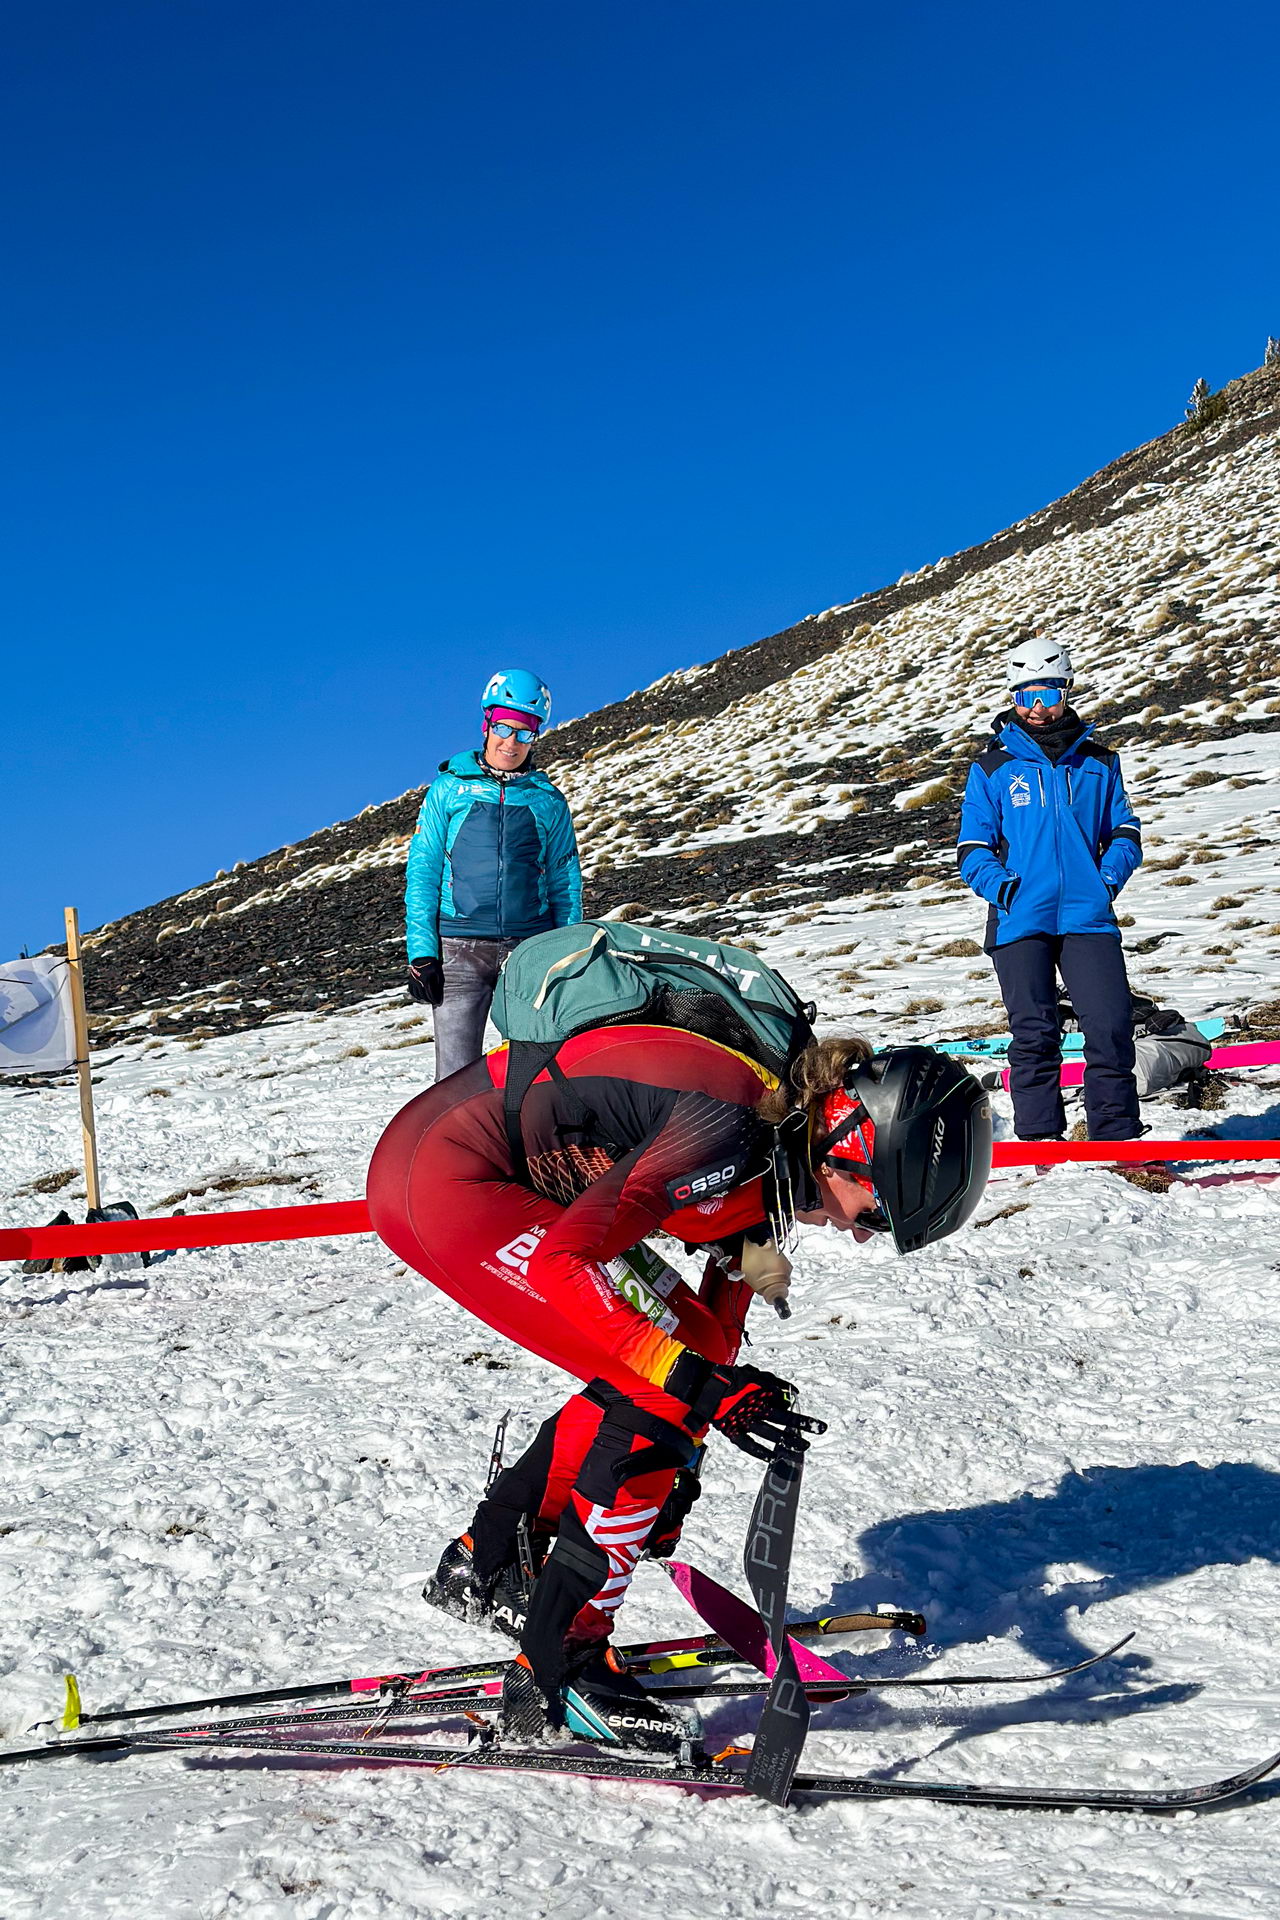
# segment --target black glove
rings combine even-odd
[[[438,956],[412,958],[408,967],[407,985],[410,998],[414,1001],[437,1007],[442,1003],[444,989],[442,963]]]
[[[696,1429],[708,1422],[743,1451],[760,1459],[771,1459],[781,1442],[803,1451],[808,1445],[802,1434],[825,1432],[825,1423],[801,1416],[793,1410],[798,1390],[781,1378],[748,1366],[715,1365],[690,1351],[683,1353],[665,1383],[665,1390],[690,1405],[689,1425]]]
[[[1001,911],[1008,911],[1021,884],[1020,876],[1013,875],[1000,884],[996,898],[996,904]]]

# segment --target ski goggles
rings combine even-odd
[[[496,706],[485,711],[486,729],[502,739],[514,737],[522,744],[528,744],[534,740],[539,730],[540,722],[536,716],[517,710]]]
[[[1066,681],[1059,681],[1034,686],[1013,689],[1013,698],[1016,706],[1029,711],[1038,704],[1049,710],[1056,709],[1065,702],[1067,689]]]

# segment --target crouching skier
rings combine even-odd
[[[502,1047],[416,1098],[391,1123],[373,1155],[367,1192],[374,1229],[394,1252],[493,1329],[587,1383],[483,1500],[468,1535],[447,1549],[435,1582],[438,1597],[481,1618],[503,1599],[517,1611],[521,1521],[553,1541],[536,1580],[504,1688],[502,1722],[507,1733],[534,1739],[552,1729],[669,1752],[688,1731],[621,1669],[608,1638],[641,1552],[679,1532],[671,1497],[712,1427],[744,1450],[767,1458],[795,1407],[789,1383],[736,1360],[751,1292],[779,1293],[789,1272],[779,1245],[794,1218],[867,1236],[888,1229],[904,1252],[951,1233],[977,1206],[990,1164],[991,1110],[979,1086],[956,1062],[918,1047],[874,1055],[861,1039],[812,1042],[794,1059],[785,1083],[735,1049],[673,1026],[598,1026],[567,1039],[519,1103],[518,1151],[514,1153],[503,1103],[510,1051]],[[648,1304],[616,1262],[657,1227],[714,1251],[699,1291],[668,1277]]]

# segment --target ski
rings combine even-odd
[[[843,1684],[855,1692],[939,1687],[1006,1686],[1047,1683],[1083,1672],[1112,1658],[1135,1638],[1132,1630],[1111,1645],[1070,1664],[1022,1673],[982,1674],[924,1674],[901,1676],[850,1676],[801,1645],[792,1647],[801,1678],[808,1690]],[[667,1566],[674,1583],[690,1604],[734,1648],[743,1661],[767,1675],[772,1675],[773,1650],[761,1615],[713,1579],[687,1563],[671,1562]],[[710,1686],[701,1692],[710,1694],[718,1689]],[[788,1635],[794,1639],[794,1628],[788,1628]]]
[[[408,1670],[371,1676],[241,1691],[154,1704],[88,1712],[80,1710],[78,1685],[67,1675],[67,1706],[60,1724],[65,1732],[87,1725],[101,1725],[237,1708],[345,1698],[354,1695],[369,1701],[408,1697],[420,1690],[502,1680],[506,1658],[417,1671]],[[717,1633],[708,1633],[637,1643],[617,1649],[632,1671],[641,1676],[734,1662],[739,1657]],[[923,1616],[910,1610],[875,1614],[856,1612],[805,1619],[788,1627],[792,1637],[813,1638],[897,1628],[922,1638],[927,1628]],[[8,1758],[0,1751],[0,1765]]]
[[[283,1742],[247,1733],[217,1742],[218,1746],[299,1758],[336,1759],[426,1767],[436,1771],[478,1771],[539,1772],[606,1781],[651,1783],[725,1795],[746,1795],[752,1791],[746,1776],[715,1759],[689,1765],[613,1756],[601,1751],[584,1752],[524,1747],[507,1748],[491,1738],[478,1738],[468,1746],[415,1747],[388,1741],[366,1742],[311,1740]],[[1087,1810],[1163,1814],[1211,1805],[1245,1793],[1280,1766],[1279,1751],[1249,1767],[1194,1786],[1163,1788],[1062,1788],[893,1779],[797,1772],[790,1781],[790,1796],[808,1799],[927,1800],[967,1807],[1013,1810]],[[181,1748],[183,1743],[164,1731],[144,1731],[132,1736],[139,1746],[159,1750]]]
[[[749,1790],[779,1806],[785,1806],[810,1727],[810,1706],[801,1682],[796,1652],[786,1630],[785,1619],[790,1566],[804,1463],[803,1442],[796,1427],[789,1427],[779,1441],[768,1464],[754,1508],[744,1551],[744,1569],[768,1635],[774,1662],[771,1682],[743,1780]]]
[[[158,1732],[193,1746],[248,1732],[287,1734],[300,1728],[351,1726],[381,1732],[398,1725],[413,1726],[425,1719],[484,1715],[498,1710],[501,1682],[495,1679],[485,1683],[369,1700],[360,1705],[309,1706],[297,1715],[275,1713],[161,1728]],[[1051,1683],[1099,1665],[1121,1650],[1133,1638],[1131,1634],[1073,1664],[1053,1669],[993,1674],[847,1675],[832,1666],[829,1680],[802,1676],[805,1695],[812,1704],[831,1704],[856,1695],[886,1691],[1032,1686]],[[138,1751],[149,1744],[143,1731],[50,1740],[32,1748],[0,1751],[0,1765],[83,1754]],[[763,1678],[654,1686],[652,1691],[657,1698],[682,1702],[760,1697],[768,1693],[772,1681]]]
[[[1010,1045],[1010,1034],[1004,1033],[999,1035],[932,1042],[934,1050],[949,1054],[985,1059],[1005,1059]],[[1193,1024],[1205,1040],[1218,1039],[1227,1029],[1224,1017],[1215,1016],[1196,1020]],[[1083,1053],[1084,1037],[1081,1031],[1075,1029],[1062,1033],[1060,1041],[1063,1054],[1076,1055]]]

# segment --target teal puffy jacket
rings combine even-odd
[[[567,801],[547,775],[537,770],[501,776],[486,765],[477,749],[448,759],[426,793],[410,844],[406,881],[406,943],[409,959],[439,956],[441,938],[519,939],[582,919],[582,883],[575,837]]]

